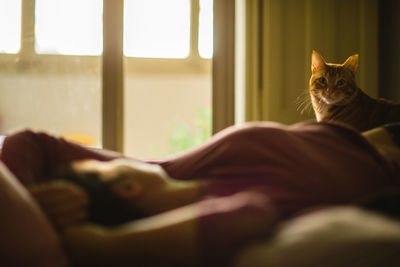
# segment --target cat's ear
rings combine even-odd
[[[313,74],[319,70],[325,68],[326,66],[326,64],[324,60],[320,54],[317,51],[313,50],[312,55],[312,61],[311,68],[312,74]]]
[[[349,57],[343,64],[343,66],[352,71],[354,75],[356,73],[358,66],[358,61],[359,55],[357,54],[354,55]]]

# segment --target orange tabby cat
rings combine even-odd
[[[384,99],[375,99],[370,97],[361,90],[356,84],[355,77],[358,66],[358,55],[351,56],[342,64],[338,64],[326,63],[318,52],[313,51],[312,56],[312,74],[309,85],[310,85],[309,91],[311,98],[312,106],[316,116],[317,121],[337,121],[349,124],[359,130],[364,131],[387,123],[400,121],[400,105]]]

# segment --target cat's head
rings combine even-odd
[[[310,92],[313,103],[332,105],[344,105],[350,102],[357,94],[359,90],[355,82],[355,77],[358,65],[358,54],[349,57],[343,64],[326,63],[322,56],[317,52],[313,50],[312,57],[312,62],[311,66],[312,74],[310,81]]]

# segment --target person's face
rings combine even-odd
[[[151,164],[125,159],[115,159],[117,160],[107,161],[87,160],[74,162],[72,165],[73,170],[79,173],[96,173],[101,181],[111,184],[110,190],[117,196],[130,201],[135,201],[144,195],[150,194],[156,190],[160,190],[161,187],[167,183],[166,174],[158,165]]]

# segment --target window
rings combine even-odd
[[[202,58],[212,58],[212,0],[193,1],[189,0],[124,0],[124,54],[129,57],[152,58],[187,58],[190,52],[191,10],[191,4],[199,4],[200,10],[198,17],[199,22],[198,37],[198,52]],[[44,0],[35,0],[35,51],[39,54],[82,55],[102,55],[102,0],[72,0],[68,1]],[[20,16],[14,14],[19,5],[15,4],[7,8],[15,12],[7,12],[15,19]],[[15,22],[15,28],[8,30],[18,36],[16,28],[20,29],[20,25]],[[15,3],[9,0],[2,0],[10,3]]]
[[[211,136],[211,92],[212,87],[211,74],[211,61],[212,51],[206,56],[200,52],[200,47],[204,48],[207,41],[212,43],[212,15],[206,13],[212,13],[212,1],[205,2],[200,6],[200,0],[173,0],[169,1],[161,0],[125,0],[124,53],[127,56],[125,60],[125,113],[125,153],[132,156],[138,156],[142,158],[162,158],[197,145],[203,142]],[[207,18],[210,19],[208,31],[205,27]],[[203,32],[197,28],[202,24]],[[201,39],[200,35],[209,36]],[[212,50],[212,44],[207,47]]]
[[[102,88],[101,81],[102,29],[103,0],[0,0],[0,111],[1,123],[0,135],[21,128],[29,128],[48,131],[89,145],[102,146]],[[194,0],[124,0],[124,52],[125,90],[124,95],[125,111],[125,152],[129,155],[145,158],[159,158],[197,144],[211,134],[211,71],[212,41],[212,1]],[[201,135],[194,133],[201,128]],[[177,135],[181,138],[184,142],[177,141]]]
[[[200,57],[207,58],[212,58],[212,10],[213,0],[145,0],[125,0],[124,31],[124,51],[126,56],[149,58],[184,58],[189,55],[190,45],[190,7],[199,1],[200,10],[199,15],[198,46]],[[67,1],[53,0],[35,0],[35,51],[40,54],[83,55],[101,55],[102,49],[102,0],[71,0]],[[21,0],[0,0],[0,53],[16,53],[20,50],[21,37]]]

